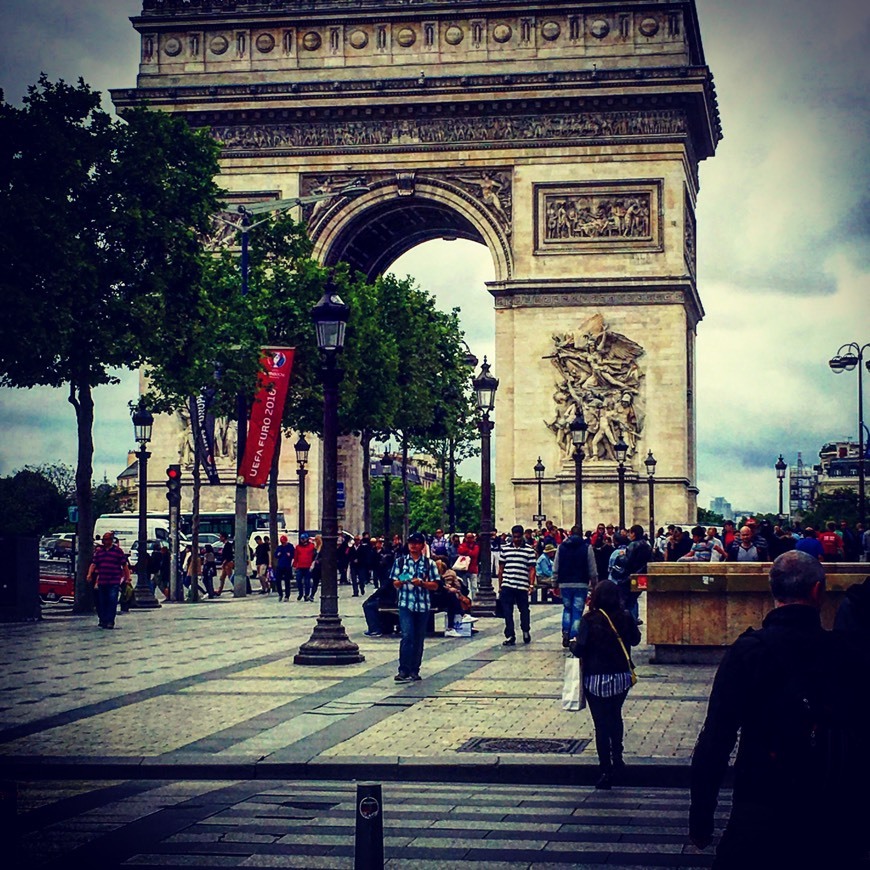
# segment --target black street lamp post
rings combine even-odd
[[[298,488],[298,531],[300,536],[306,528],[306,520],[305,479],[308,473],[306,467],[310,449],[310,445],[305,438],[304,434],[300,434],[298,441],[294,445],[297,460]]]
[[[383,526],[384,542],[385,546],[391,541],[391,517],[390,513],[391,481],[393,459],[387,447],[380,461],[382,467],[383,481]]]
[[[478,615],[495,615],[495,594],[492,583],[491,540],[492,532],[492,497],[490,448],[491,434],[494,427],[490,414],[494,408],[495,396],[499,383],[498,379],[492,376],[490,367],[485,356],[479,374],[472,381],[480,414],[477,425],[481,436],[481,509],[479,571],[479,584],[472,612]]]
[[[775,466],[778,483],[778,518],[781,524],[784,517],[783,487],[787,466],[781,453]]]
[[[569,427],[574,448],[575,480],[575,523],[582,535],[583,529],[582,472],[582,465],[585,455],[583,448],[588,428],[581,408]]]
[[[545,468],[540,455],[534,468],[535,477],[537,482],[537,514],[536,516],[538,528],[541,529],[543,520],[542,503],[542,483],[545,472]]]
[[[618,465],[617,469],[618,475],[618,495],[619,517],[619,525],[620,531],[626,527],[625,520],[625,462],[627,455],[628,447],[621,436],[614,448]]]
[[[358,646],[348,638],[338,612],[337,540],[338,535],[337,498],[338,386],[344,373],[337,365],[337,355],[343,348],[349,308],[337,294],[330,280],[322,298],[314,308],[312,314],[317,333],[317,342],[323,357],[324,412],[323,419],[322,545],[320,554],[321,574],[320,614],[310,639],[302,645],[294,658],[294,663],[304,665],[337,665],[358,663],[364,661]]]
[[[644,461],[647,470],[648,478],[649,522],[649,528],[650,544],[652,545],[655,539],[655,519],[654,496],[654,478],[657,462],[650,449],[647,457]]]
[[[241,235],[240,267],[241,279],[241,295],[245,296],[248,291],[249,269],[249,235],[252,230],[270,220],[273,214],[290,210],[296,207],[341,197],[352,199],[369,192],[370,188],[360,180],[354,180],[340,189],[298,197],[267,201],[237,206],[240,222],[233,222],[216,214],[216,219],[236,230]],[[248,400],[242,392],[236,395],[237,457],[237,474],[234,504],[235,516],[234,527],[235,565],[233,581],[233,597],[245,597],[247,588],[247,485],[239,474],[246,445],[248,414]]]
[[[859,346],[857,342],[850,342],[840,347],[837,353],[829,362],[830,368],[836,373],[854,370],[857,366],[858,374],[858,435],[859,443],[858,484],[859,520],[866,529],[865,467],[866,463],[865,456],[862,369],[865,365],[864,358],[864,351],[870,348],[870,343]],[[870,359],[865,364],[870,372]]]
[[[139,449],[136,453],[139,473],[139,489],[138,506],[139,510],[138,533],[137,583],[134,591],[136,606],[142,608],[157,608],[161,606],[150,587],[148,568],[147,535],[147,461],[151,454],[147,451],[146,447],[151,438],[153,423],[153,416],[146,406],[144,398],[140,397],[139,403],[132,415],[135,439],[139,445]]]

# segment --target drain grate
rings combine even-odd
[[[576,754],[582,752],[591,741],[587,739],[571,739],[533,738],[477,737],[470,739],[458,748],[459,752],[512,753],[535,754]]]

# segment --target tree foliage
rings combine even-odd
[[[13,387],[66,386],[77,417],[78,443],[76,482],[81,550],[77,576],[76,608],[86,609],[89,604],[84,578],[92,547],[93,387],[118,380],[112,370],[146,363],[169,342],[184,343],[184,330],[178,326],[199,315],[194,300],[203,275],[202,237],[218,204],[217,145],[206,133],[192,132],[181,117],[138,109],[115,121],[100,108],[100,95],[84,84],[51,83],[43,74],[19,107],[0,102],[0,210],[10,218],[0,238],[0,296],[4,301],[4,317],[0,326],[0,384]]]
[[[858,522],[858,499],[856,490],[846,487],[835,488],[832,492],[817,495],[812,511],[805,515],[803,519],[803,525],[817,529],[824,528],[826,522],[846,520],[852,527]]]
[[[24,469],[9,477],[0,478],[0,535],[41,536],[59,526],[66,520],[67,500],[54,483],[38,471],[30,469]]]

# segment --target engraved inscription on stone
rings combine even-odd
[[[570,426],[581,410],[588,426],[586,440],[583,446],[586,461],[616,461],[615,446],[622,437],[628,448],[629,461],[638,454],[637,446],[643,427],[643,398],[641,388],[644,375],[637,362],[645,353],[641,346],[624,335],[611,331],[599,313],[585,320],[576,331],[553,335],[553,352],[545,357],[551,360],[557,371],[556,389],[554,393],[555,417],[545,423],[553,433],[566,457],[574,455]]]
[[[631,251],[661,250],[661,221],[659,213],[661,198],[661,181],[645,181],[641,182],[582,183],[567,185],[536,185],[536,253],[575,251],[579,252],[615,249]]]

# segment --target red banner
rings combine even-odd
[[[265,369],[259,376],[259,389],[254,399],[243,458],[239,471],[240,482],[250,486],[262,487],[266,485],[278,437],[289,385],[295,348],[264,348],[263,364]]]

